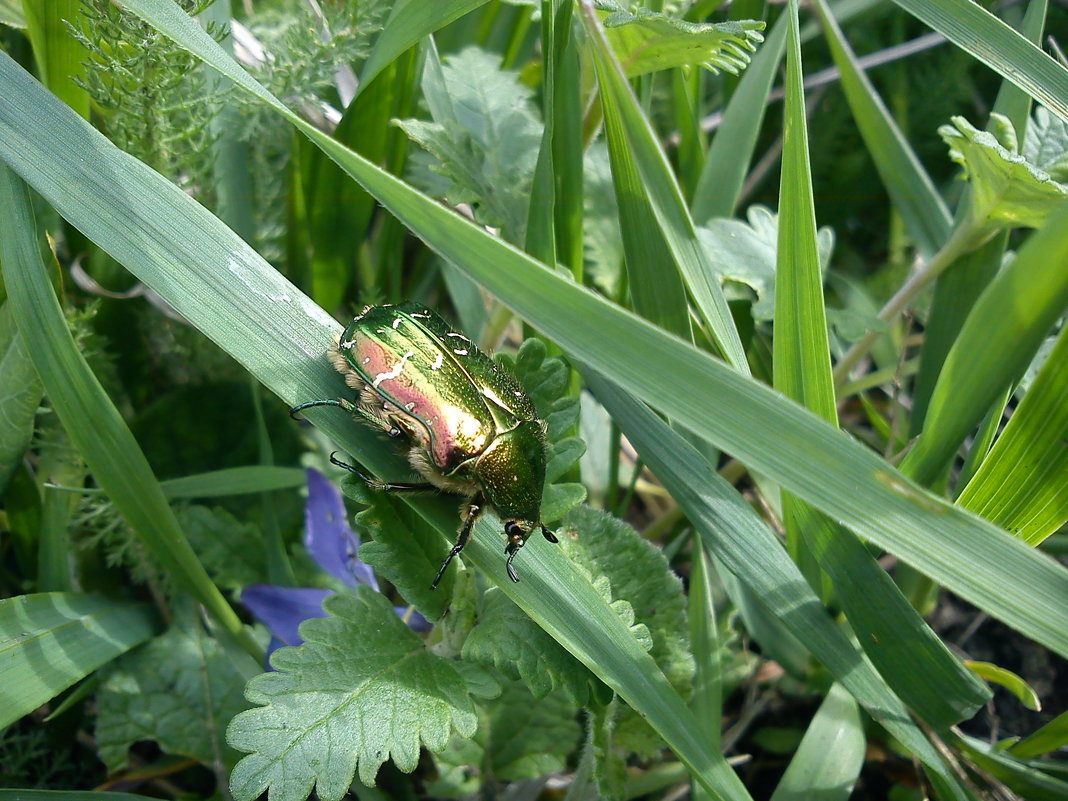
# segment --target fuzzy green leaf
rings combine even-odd
[[[608,298],[617,296],[623,258],[622,235],[620,227],[618,207],[606,144],[599,139],[586,150],[584,157],[584,204],[583,225],[585,274]]]
[[[577,705],[584,705],[588,696],[588,686],[593,675],[535,623],[497,588],[489,588],[482,597],[478,613],[478,621],[464,642],[462,653],[464,659],[492,666],[508,677],[523,681],[535,698],[542,698],[557,688],[562,689]]]
[[[360,587],[356,595],[333,595],[323,604],[330,617],[305,621],[299,629],[305,645],[277,650],[271,660],[276,672],[256,676],[246,687],[246,698],[259,706],[235,716],[226,735],[231,746],[247,753],[231,774],[231,791],[236,801],[251,801],[269,788],[273,801],[303,801],[314,789],[322,801],[336,801],[346,794],[358,767],[361,782],[372,787],[379,767],[389,758],[404,772],[411,772],[417,764],[421,745],[434,752],[444,749],[452,731],[471,737],[478,722],[466,682],[450,662],[427,652],[421,639],[400,621],[386,598],[367,587]]]
[[[723,70],[737,75],[749,62],[750,54],[763,39],[764,22],[752,20],[733,21],[721,23],[694,23],[644,8],[632,13],[614,0],[599,0],[596,5],[601,14],[610,43],[629,77],[674,67],[701,66],[715,73]]]
[[[531,182],[534,171],[542,127],[531,99],[532,90],[519,82],[517,73],[501,69],[501,57],[470,46],[452,57],[441,67],[440,82],[424,77],[423,85],[431,110],[433,122],[410,119],[396,123],[427,152],[413,154],[413,182],[432,195],[446,198],[450,204],[471,204],[478,222],[501,229],[503,238],[514,243],[522,241]],[[430,74],[438,65],[428,60],[426,70]]]
[[[535,701],[527,687],[519,683],[509,683],[496,703],[480,710],[478,731],[473,739],[453,738],[449,746],[434,759],[442,779],[429,789],[434,796],[455,796],[479,792],[486,777],[491,776],[504,781],[521,781],[565,770],[568,755],[574,750],[582,732],[577,721],[575,704],[562,693],[552,693]]]
[[[128,747],[141,740],[154,740],[167,754],[187,756],[205,765],[221,763],[232,768],[239,755],[223,743],[225,727],[233,716],[249,706],[241,694],[246,680],[218,641],[209,637],[192,613],[184,613],[170,630],[120,659],[104,680],[97,695],[98,715],[95,733],[100,757],[112,773],[126,766]]]
[[[715,218],[696,230],[702,245],[730,298],[731,283],[743,284],[756,293],[757,299],[752,308],[753,318],[758,321],[770,321],[774,318],[775,298],[774,289],[779,217],[765,206],[755,205],[747,209],[748,222],[729,218]],[[821,227],[817,232],[817,245],[822,270],[827,269],[834,243],[834,232],[828,227]]]
[[[568,531],[577,533],[577,537],[564,542],[569,557],[595,575],[606,575],[611,582],[613,598],[626,600],[633,609],[636,621],[647,626],[652,639],[651,654],[672,685],[685,697],[689,694],[695,665],[689,649],[689,629],[686,612],[686,602],[681,582],[671,570],[662,552],[642,537],[628,524],[602,511],[580,505],[567,518]],[[628,708],[621,707],[620,718],[615,731],[615,745],[629,751],[648,752],[659,747],[660,741],[639,716]]]
[[[34,418],[43,391],[35,369],[16,327],[11,309],[6,302],[0,305],[0,493],[2,493],[28,446],[33,433]]]
[[[266,580],[266,560],[263,545],[263,534],[255,525],[241,522],[226,510],[197,505],[175,507],[176,515],[193,549],[216,584],[227,589],[238,590],[248,585]]]
[[[357,481],[343,485],[347,493],[354,487],[360,490],[357,500],[368,505],[367,509],[356,515],[356,525],[370,530],[374,541],[365,542],[359,551],[359,558],[373,567],[378,575],[393,584],[401,595],[429,620],[439,620],[447,611],[453,571],[446,572],[440,591],[431,590],[431,584],[449,550],[445,540],[419,515],[409,506],[384,493],[371,493]],[[457,516],[457,529],[461,523]]]
[[[1043,106],[1038,106],[1026,130],[1023,150],[1023,154],[1027,161],[1049,174],[1050,178],[1061,183],[1068,183],[1068,122],[1057,117]]]
[[[1068,199],[1068,188],[1054,180],[1046,173],[1003,145],[994,134],[974,128],[964,117],[954,116],[952,125],[941,126],[938,131],[950,149],[950,157],[962,166],[973,187],[972,217],[984,232],[991,233],[1003,228],[1016,227],[1041,227],[1051,213]]]

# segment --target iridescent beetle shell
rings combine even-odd
[[[352,409],[363,421],[409,443],[409,462],[434,488],[465,496],[464,521],[457,541],[434,581],[435,587],[452,557],[461,551],[484,505],[494,510],[505,526],[508,576],[518,581],[511,561],[535,528],[540,527],[546,538],[555,543],[555,536],[541,523],[540,510],[546,467],[545,428],[532,402],[516,379],[435,313],[419,303],[368,307],[347,326],[331,353],[332,363],[358,395],[355,405],[344,401],[313,401],[296,408],[326,404]],[[421,485],[368,482],[375,488],[398,491],[422,489]]]

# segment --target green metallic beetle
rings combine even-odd
[[[338,405],[371,426],[410,442],[409,463],[428,483],[387,483],[368,477],[351,465],[331,460],[362,477],[373,489],[396,492],[416,492],[436,489],[466,497],[461,510],[462,525],[454,545],[431,584],[436,587],[452,559],[463,550],[483,510],[489,508],[502,520],[506,537],[507,571],[513,582],[519,580],[511,562],[536,527],[551,543],[559,540],[541,521],[540,510],[546,470],[545,425],[518,381],[463,335],[450,329],[440,316],[419,303],[369,306],[352,320],[330,353],[332,363],[358,395],[355,403],[344,399],[308,401],[291,410],[291,415],[313,406]]]

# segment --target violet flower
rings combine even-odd
[[[360,539],[348,524],[346,512],[340,493],[326,477],[314,469],[308,469],[308,496],[305,511],[305,547],[322,570],[353,589],[363,584],[379,591],[379,585],[371,567],[358,558]],[[327,616],[322,607],[323,600],[333,594],[333,590],[309,587],[287,587],[265,584],[247,586],[242,593],[242,602],[256,618],[266,625],[272,635],[267,656],[279,647],[300,645],[302,641],[298,633],[299,624],[305,619]],[[408,622],[415,631],[428,631],[431,624],[414,610]],[[400,616],[407,614],[408,607],[395,607]]]

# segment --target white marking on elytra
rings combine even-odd
[[[517,397],[522,397],[523,393],[520,391],[517,390],[512,393]]]
[[[376,389],[382,381],[396,379],[401,373],[407,360],[415,356],[415,351],[409,351],[403,355],[400,361],[388,372],[378,373],[371,384]]]
[[[414,318],[418,318],[429,319],[430,315],[427,313],[411,313],[410,316]]]
[[[461,356],[465,355],[468,355],[469,351],[466,349],[454,349],[454,353]]]
[[[339,347],[343,349],[350,349],[354,348],[357,343],[355,339],[350,340],[343,340],[339,342]]]
[[[362,364],[367,364],[371,361],[370,357],[366,357],[362,360]]]
[[[415,403],[414,402],[410,402],[406,404],[404,408],[409,412],[413,411],[415,407]]]
[[[436,356],[435,361],[431,365],[431,370],[436,370],[440,369],[443,365],[443,355],[439,352]]]
[[[392,329],[396,330],[402,322],[404,318],[398,317],[396,318],[395,318],[392,324]]]
[[[470,342],[470,340],[465,336],[463,334],[451,332],[446,334],[447,337],[451,337],[460,339],[466,342]]]
[[[376,329],[376,333],[384,335],[387,333],[385,329],[381,328],[377,328],[379,329]]]

